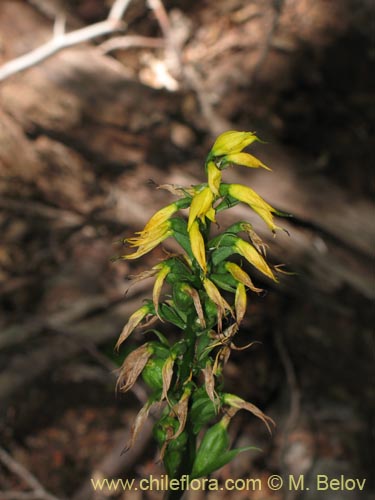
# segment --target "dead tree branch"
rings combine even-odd
[[[121,36],[112,38],[104,42],[99,46],[100,50],[104,53],[108,53],[115,50],[122,49],[127,49],[135,47],[150,48],[163,48],[165,45],[164,39],[160,38],[147,37],[139,35],[130,35],[128,36]]]
[[[112,6],[108,16],[108,20],[119,21],[122,19],[131,1],[132,0],[115,0]]]
[[[113,5],[106,20],[71,32],[67,34],[63,28],[65,23],[62,17],[58,17],[55,23],[54,37],[51,40],[30,52],[6,63],[0,67],[0,82],[15,74],[32,67],[62,50],[72,46],[80,44],[101,36],[112,34],[119,31],[123,31],[127,25],[121,20],[131,0],[116,0]]]

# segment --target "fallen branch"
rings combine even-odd
[[[108,53],[115,50],[122,49],[127,49],[135,47],[156,48],[161,48],[165,46],[165,41],[161,38],[147,37],[139,35],[129,35],[127,36],[123,36],[115,37],[104,42],[99,46],[100,50],[104,53]]]
[[[93,39],[102,36],[111,34],[115,32],[122,31],[126,28],[126,24],[121,20],[131,0],[116,0],[113,5],[106,20],[68,33],[62,30],[63,22],[60,16],[55,24],[54,35],[51,40],[30,52],[6,63],[0,67],[0,82],[15,74],[32,67],[36,65],[60,51],[67,48]]]
[[[181,49],[177,40],[175,40],[172,23],[162,1],[163,0],[148,0],[148,6],[153,12],[165,39],[166,61],[168,68],[172,74],[183,80],[186,86],[195,92],[201,109],[202,114],[206,120],[206,124],[212,133],[212,135],[216,135],[222,132],[227,128],[232,128],[228,122],[217,115],[211,103],[211,98],[204,88],[203,80],[192,64],[186,65],[182,64]]]

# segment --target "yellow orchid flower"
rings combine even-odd
[[[214,195],[209,187],[205,187],[195,195],[192,200],[189,213],[188,226],[188,231],[189,231],[194,221],[199,217],[203,223],[206,216],[209,219],[214,222],[215,220],[215,211],[212,206],[214,199]]]
[[[230,311],[232,315],[233,314],[232,310],[230,306],[220,293],[220,292],[216,286],[212,281],[207,278],[203,279],[203,285],[207,294],[210,299],[214,302],[218,309],[217,313],[218,317],[218,327],[220,332],[222,329],[222,318],[225,314],[226,310]]]
[[[169,219],[161,224],[150,231],[145,232],[143,231],[139,232],[139,236],[125,240],[127,242],[133,247],[138,247],[138,250],[131,254],[124,255],[120,258],[127,260],[137,259],[147,253],[153,249],[163,241],[173,234],[173,232]]]
[[[208,185],[210,189],[214,195],[219,196],[219,189],[221,181],[222,175],[220,170],[215,164],[213,161],[209,161],[207,167],[208,181]]]
[[[235,299],[235,306],[236,318],[237,324],[240,324],[246,312],[247,302],[247,296],[246,292],[245,287],[242,283],[238,283],[236,290]]]
[[[237,238],[234,246],[234,250],[241,255],[251,264],[255,267],[261,272],[276,282],[277,280],[272,272],[272,271],[264,259],[251,244],[240,238]]]
[[[255,286],[252,281],[248,274],[239,266],[237,264],[230,262],[226,262],[225,267],[236,280],[246,286],[253,291],[257,293],[261,293],[263,290],[259,288],[255,287]]]
[[[272,170],[257,158],[250,154],[242,152],[239,153],[229,154],[225,156],[225,162],[232,163],[243,166],[253,168],[258,168],[260,167],[270,171]]]
[[[164,207],[155,213],[149,220],[142,231],[142,234],[153,230],[166,221],[177,211],[179,210],[178,202],[174,202]]]
[[[189,235],[192,252],[199,265],[206,274],[207,271],[206,257],[204,240],[202,234],[200,233],[198,221],[195,220],[192,224],[189,231]]]
[[[216,140],[211,150],[212,156],[221,156],[234,153],[233,154],[241,152],[244,148],[252,143],[258,139],[254,132],[227,131],[220,135]]]
[[[161,292],[162,287],[164,283],[166,277],[170,271],[171,269],[169,265],[164,262],[163,262],[154,267],[155,270],[155,268],[159,269],[159,271],[155,280],[153,289],[153,293],[152,298],[155,310],[155,312],[158,316],[159,300],[159,299]]]
[[[275,225],[273,221],[273,214],[277,210],[270,205],[260,196],[256,192],[250,188],[246,186],[239,184],[230,184],[228,187],[228,194],[234,198],[240,201],[249,205],[264,221],[267,225],[273,232],[277,229],[282,229]]]

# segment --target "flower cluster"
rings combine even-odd
[[[125,241],[134,251],[121,256],[128,261],[142,256],[171,236],[177,241],[183,251],[178,255],[170,255],[140,277],[155,276],[152,298],[131,315],[117,342],[118,349],[137,326],[154,319],[172,324],[180,334],[173,344],[160,332],[153,329],[156,337],[137,348],[126,357],[119,374],[118,386],[121,391],[128,391],[140,375],[151,390],[151,395],[135,421],[129,446],[133,443],[153,405],[163,402],[165,406],[161,416],[154,428],[154,435],[160,447],[162,460],[170,477],[179,477],[183,474],[199,477],[209,474],[234,458],[242,449],[229,450],[227,427],[232,417],[243,408],[261,419],[269,429],[272,422],[260,409],[236,396],[225,392],[223,388],[223,369],[232,349],[236,348],[233,339],[246,313],[248,290],[257,293],[261,292],[241,265],[248,263],[270,280],[277,281],[275,270],[266,260],[263,243],[254,231],[250,223],[243,221],[237,222],[216,236],[211,237],[211,227],[220,212],[240,203],[246,203],[274,233],[279,228],[274,221],[274,215],[282,215],[247,185],[222,183],[222,171],[231,165],[271,170],[258,159],[242,150],[259,139],[253,132],[228,131],[218,137],[206,159],[207,183],[183,189],[173,186],[163,186],[178,195],[179,199],[155,213],[140,232]],[[163,298],[162,293],[164,283],[169,284],[171,293]],[[187,221],[178,211],[189,208]],[[198,446],[198,435],[204,434]]]

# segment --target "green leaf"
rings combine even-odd
[[[220,468],[231,461],[241,452],[251,450],[257,450],[259,449],[251,446],[230,450],[228,450],[229,444],[229,436],[227,430],[227,426],[229,421],[225,416],[223,419],[208,430],[203,438],[195,459],[191,475],[191,479],[205,476]]]
[[[159,311],[160,317],[164,320],[173,324],[179,328],[183,330],[186,328],[186,319],[184,322],[180,315],[178,315],[175,309],[164,303],[162,303],[161,305],[160,303]]]
[[[206,321],[206,325],[207,329],[212,328],[217,322],[217,307],[215,303],[206,295],[208,294],[202,294],[202,296],[201,301],[204,309]]]
[[[215,273],[210,275],[210,279],[220,288],[226,291],[230,292],[235,293],[237,284],[233,277],[228,273]]]
[[[225,232],[217,236],[209,241],[207,246],[209,250],[216,249],[223,247],[229,247],[233,245],[237,237],[236,233],[234,232],[225,231]]]
[[[206,463],[205,467],[202,467],[198,472],[197,468],[192,472],[191,478],[197,478],[201,477],[206,476],[222,467],[233,460],[239,453],[246,451],[252,450],[261,451],[259,448],[251,446],[247,447],[239,448],[225,452],[218,456],[217,456],[216,460],[212,460],[210,463]]]
[[[215,208],[216,213],[229,209],[239,204],[240,202],[236,199],[235,198],[228,195],[229,196],[225,196],[224,198]]]
[[[144,335],[148,333],[154,333],[157,337],[162,345],[168,348],[170,347],[169,341],[167,339],[162,333],[155,329],[149,329],[145,331],[144,330]],[[151,343],[152,345],[152,342]]]
[[[148,387],[149,387],[155,392],[161,392],[163,385],[162,370],[165,360],[160,358],[152,358],[148,360],[148,361],[142,372],[142,377]]]
[[[184,339],[175,343],[171,349],[170,352],[171,355],[177,358],[185,353],[187,349],[186,341]]]
[[[175,276],[179,276],[180,281],[181,280],[185,279],[189,280],[192,279],[191,270],[180,258],[176,257],[174,258],[168,259],[168,264],[170,268],[170,272],[167,277],[166,279],[168,282],[168,279],[171,274]],[[174,283],[176,281],[171,279],[170,283]]]
[[[205,361],[210,351],[206,348],[214,341],[209,336],[207,331],[205,331],[197,338],[196,347],[196,357],[200,364],[203,360],[203,366],[198,367],[202,369],[205,365]],[[217,313],[215,313],[216,317],[217,319]]]
[[[164,360],[168,357],[170,353],[170,349],[169,344],[167,345],[161,342],[160,343],[156,341],[152,341],[148,343],[151,346],[156,358],[159,358]]]
[[[211,473],[219,468],[227,462],[222,462],[223,455],[228,451],[229,443],[229,438],[227,430],[227,423],[222,420],[209,428],[203,437],[202,441],[196,455],[191,474],[191,478],[198,478]]]
[[[175,282],[172,293],[173,301],[176,307],[176,308],[181,309],[186,311],[192,306],[193,302],[193,298],[189,295],[182,289],[183,283],[179,282]]]
[[[233,248],[234,247],[228,246],[224,246],[226,247],[220,247],[213,251],[211,255],[211,258],[212,262],[215,266],[219,264],[235,253],[236,253]]]
[[[173,230],[173,235],[175,239],[185,251],[192,260],[193,256],[191,248],[190,241],[187,229],[187,224],[186,220],[179,217],[175,217],[170,219],[171,226]]]
[[[193,423],[193,430],[194,434],[198,434],[202,427],[207,424],[215,418],[217,414],[215,406],[208,396],[204,386],[194,393],[193,401],[190,412],[190,418]]]

